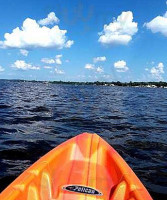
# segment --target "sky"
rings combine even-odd
[[[57,81],[120,81],[124,82],[135,81],[167,81],[167,2],[163,0],[95,0],[46,0],[48,1],[32,0],[27,1],[19,0],[0,0],[0,79],[13,79]]]

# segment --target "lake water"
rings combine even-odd
[[[85,132],[97,133],[116,149],[132,168],[147,188],[154,199],[160,200],[167,199],[167,89],[118,87],[61,85],[53,84],[27,82],[1,81],[0,82],[0,189],[1,191],[23,171],[43,155],[56,146],[70,138],[80,133]]]

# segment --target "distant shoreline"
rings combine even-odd
[[[110,82],[102,82],[98,81],[92,82],[83,82],[67,81],[45,81],[29,80],[12,79],[0,79],[0,81],[6,81],[23,82],[34,82],[45,83],[58,84],[81,85],[89,85],[106,86],[114,86],[131,87],[139,87],[156,88],[167,88],[167,82],[161,82],[163,81],[157,82],[131,82],[133,81],[127,82],[114,81]]]

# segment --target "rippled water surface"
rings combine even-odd
[[[93,132],[97,133],[113,146],[129,164],[150,192],[153,198],[159,200],[167,199],[167,89],[118,87],[59,85],[53,84],[26,82],[0,81],[0,82],[0,190],[2,190],[22,172],[29,166],[47,152],[64,141],[82,132]]]

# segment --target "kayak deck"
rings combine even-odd
[[[96,134],[83,133],[63,143],[45,155],[23,173],[1,193],[0,198],[2,200],[76,200],[92,200],[97,199],[102,200],[151,200],[151,197],[143,185],[131,169],[116,151],[112,147]]]

